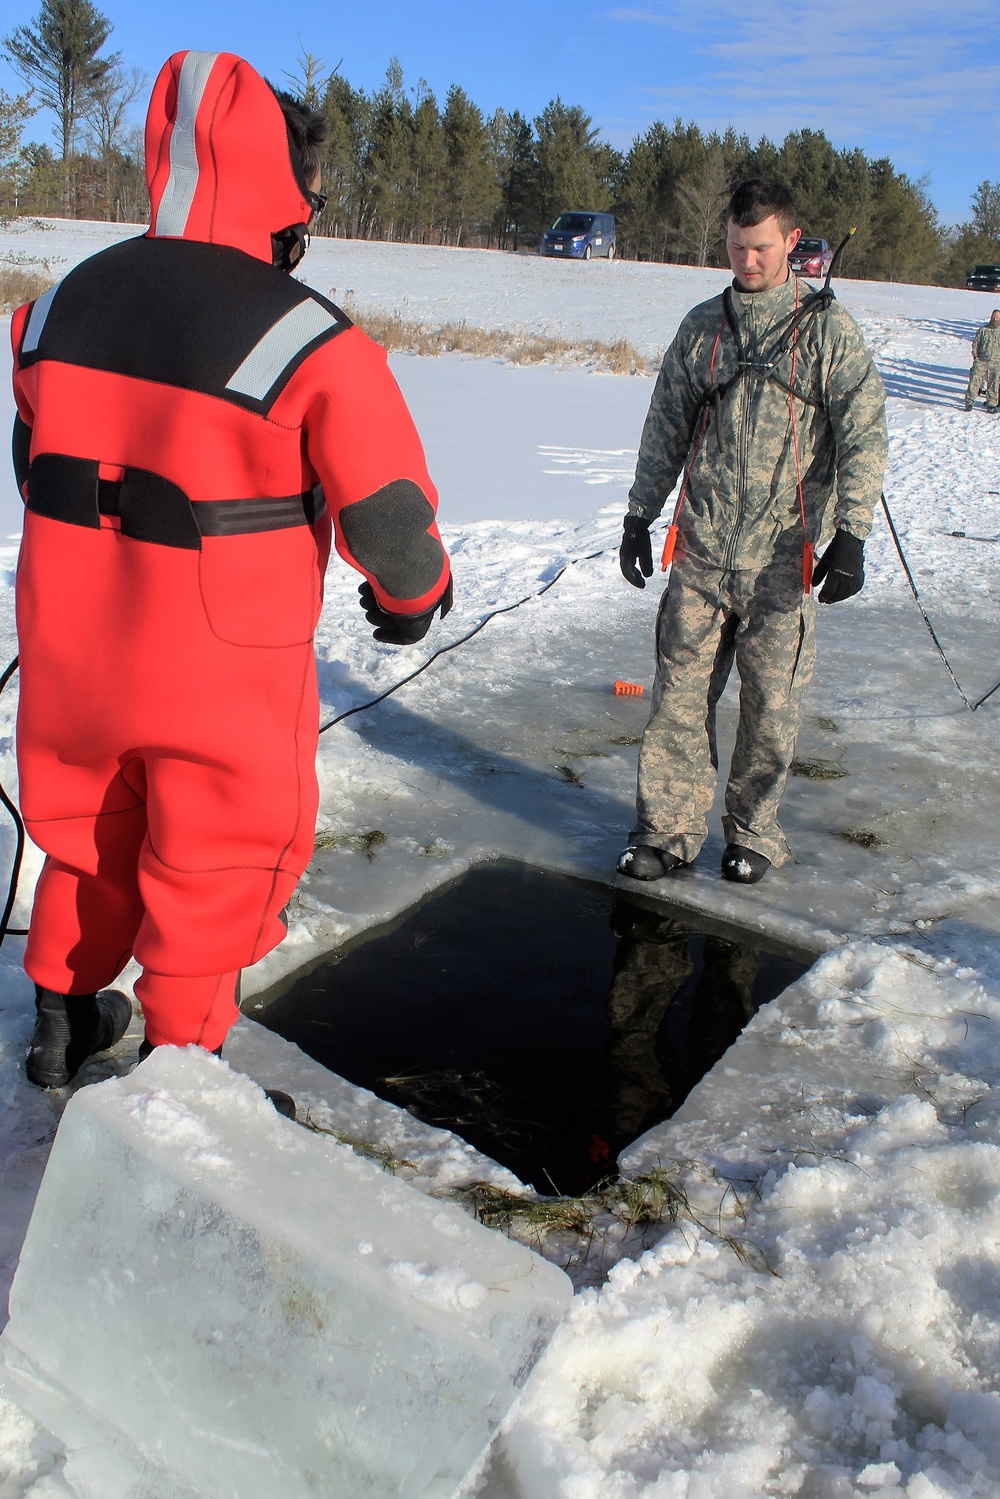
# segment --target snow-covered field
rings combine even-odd
[[[881,516],[867,550],[868,582],[861,598],[819,613],[819,665],[807,700],[799,757],[837,763],[842,780],[790,779],[782,818],[798,861],[750,890],[720,884],[718,822],[697,867],[670,882],[669,897],[817,953],[814,969],[759,1017],[679,1112],[626,1153],[628,1169],[675,1164],[693,1210],[672,1227],[608,1237],[578,1277],[582,1289],[478,1485],[488,1499],[748,1499],[752,1497],[957,1499],[1000,1493],[1000,987],[996,746],[1000,693],[973,716],[960,701],[913,605]],[[475,860],[504,854],[606,881],[631,820],[635,750],[614,742],[642,728],[643,702],[610,695],[616,676],[649,683],[656,588],[637,594],[621,581],[614,551],[651,380],[459,359],[392,358],[424,436],[456,575],[456,609],[423,645],[400,651],[374,644],[356,604],[356,579],[334,565],[318,643],[325,721],[383,691],[494,610],[534,593],[572,561],[545,596],[497,619],[382,705],[331,728],[320,741],[323,849],[301,885],[287,942],[246,978],[257,996],[345,936],[389,917]],[[964,291],[840,282],[838,294],[864,327],[888,385],[892,442],[886,494],[924,601],[969,698],[1000,680],[1000,423],[961,409],[972,337],[993,299]],[[496,253],[315,241],[305,275],[321,291],[419,318],[631,342],[656,358],[687,308],[725,283],[721,272],[623,263],[564,264]],[[7,1286],[62,1103],[25,1085],[19,1067],[32,1020],[17,938],[0,949],[0,1280]],[[247,1024],[229,1050],[234,1063],[315,1099],[405,1148],[426,1191],[487,1169],[458,1145],[348,1091],[325,1093]],[[0,1403],[0,1499],[72,1494],[58,1447],[10,1404]],[[0,257],[62,270],[122,234],[114,225],[26,224],[0,233]],[[18,503],[11,478],[2,477],[0,658],[13,656],[12,593]],[[0,777],[11,788],[14,692],[0,700]],[[371,861],[350,838],[376,828],[388,838]],[[25,925],[36,862],[29,858],[14,924]],[[582,786],[560,777],[559,764],[577,768]],[[138,1029],[117,1067],[132,1062]]]

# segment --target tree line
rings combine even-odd
[[[912,181],[887,158],[869,159],[860,148],[836,149],[821,130],[790,131],[780,145],[734,131],[704,132],[695,122],[655,122],[623,152],[603,141],[583,107],[555,98],[534,118],[501,108],[486,115],[457,83],[440,102],[424,80],[408,88],[398,59],[392,58],[380,88],[356,88],[313,53],[302,54],[296,74],[276,80],[324,114],[329,125],[322,184],[329,201],[316,232],[342,237],[515,250],[533,247],[558,214],[569,207],[612,212],[617,219],[619,257],[707,265],[726,265],[722,211],[734,184],[751,175],[778,176],[793,190],[804,230],[836,244],[853,224],[857,231],[844,253],[842,273],[860,278],[961,285],[969,266],[978,261],[1000,262],[1000,183],[983,182],[975,192],[969,221],[949,231],[942,225],[923,183]],[[2,38],[3,53],[25,83],[24,94],[0,94],[0,212],[141,221],[149,209],[142,168],[142,131],[131,122],[130,108],[148,88],[145,76],[105,50],[113,27],[90,0],[43,0],[38,15]],[[22,140],[28,121],[43,106],[54,112],[56,147]]]

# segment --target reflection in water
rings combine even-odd
[[[610,1111],[618,1150],[675,1111],[692,1087],[726,1051],[755,1012],[753,989],[761,959],[751,947],[711,935],[704,936],[701,967],[691,996],[684,995],[696,968],[691,946],[697,935],[674,919],[622,900],[614,908],[611,925],[619,937],[608,1007],[611,1035],[608,1052]]]

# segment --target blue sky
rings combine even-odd
[[[937,0],[791,0],[510,0],[488,5],[463,0],[370,0],[365,5],[308,7],[255,0],[178,0],[152,5],[146,0],[96,0],[115,25],[111,44],[152,77],[167,54],[186,47],[237,51],[276,81],[293,69],[300,47],[319,54],[357,86],[377,87],[391,55],[399,55],[408,86],[424,78],[441,100],[451,82],[460,83],[487,113],[500,105],[535,116],[554,95],[584,106],[606,139],[623,148],[655,119],[692,118],[707,129],[732,124],[755,139],[764,133],[778,142],[790,128],[822,128],[837,146],[861,146],[869,156],[887,155],[914,179],[928,175],[929,191],[946,224],[967,219],[972,191],[983,180],[1000,181],[1000,9],[994,0],[966,0],[950,7]],[[5,0],[3,30],[34,18],[38,0]],[[17,77],[0,63],[0,86],[13,91]],[[29,133],[43,139],[48,126],[38,117]]]

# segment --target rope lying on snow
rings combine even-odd
[[[941,657],[952,681],[969,711],[974,713],[991,697],[1000,689],[1000,682],[974,702],[970,701],[962,687],[940,642],[921,600],[910,568],[905,555],[884,494],[880,498],[894,544],[915,601],[936,649]]]
[[[352,715],[372,708],[392,695],[424,672],[440,657],[470,641],[494,618],[516,610],[526,603],[541,597],[559,581],[569,568],[605,555],[618,547],[610,547],[567,561],[549,581],[536,591],[510,604],[491,611],[467,634],[435,651],[421,666],[374,698],[349,709],[331,719],[319,729],[320,735]]]
[[[463,645],[474,637],[494,618],[512,611],[541,596],[557,583],[569,568],[583,562],[596,559],[615,549],[611,547],[570,560],[540,589],[511,604],[488,613],[475,628],[457,640],[437,650],[420,667],[374,698],[357,705],[334,717],[320,728],[322,734],[351,715],[368,710],[385,700],[424,672],[441,656]],[[923,605],[883,493],[880,498],[894,544],[916,604],[938,652],[954,685],[969,711],[974,713],[1000,689],[1000,681],[973,703],[961,686]]]

